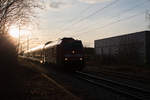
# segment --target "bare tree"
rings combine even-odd
[[[15,24],[24,24],[30,22],[34,17],[34,8],[41,8],[41,6],[39,2],[41,1],[38,0],[0,0],[0,34],[4,34],[6,32],[3,32],[8,30],[6,29],[8,29],[10,25]]]

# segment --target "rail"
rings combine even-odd
[[[89,82],[95,85],[107,88],[108,89],[124,95],[130,97],[134,98],[136,100],[150,100],[150,91],[147,91],[143,89],[138,87],[134,87],[127,84],[121,83],[113,80],[102,78],[104,77],[98,77],[87,73],[76,71],[76,75],[75,76],[81,79]]]

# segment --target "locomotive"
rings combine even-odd
[[[58,65],[64,68],[66,68],[70,70],[79,70],[83,69],[85,65],[84,56],[84,50],[81,40],[76,40],[72,38],[63,38],[61,39],[60,39],[56,41],[50,41],[48,42],[43,45],[41,45],[35,48],[31,49],[27,51],[25,51],[24,55],[31,58],[35,59],[41,62],[42,63],[46,63],[50,64],[49,63]]]

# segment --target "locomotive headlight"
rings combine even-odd
[[[75,52],[73,49],[72,53],[74,54]]]
[[[63,59],[66,61],[69,59],[67,58]]]
[[[83,59],[84,58],[80,58],[81,62]]]
[[[43,62],[41,59],[40,63],[42,64]]]

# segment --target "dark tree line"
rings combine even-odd
[[[25,98],[26,94],[24,92],[24,83],[21,81],[20,80],[17,73],[18,73],[18,69],[21,68],[18,62],[17,55],[17,51],[13,41],[12,42],[12,38],[7,35],[9,27],[10,26],[14,24],[26,24],[32,20],[33,20],[34,16],[34,9],[37,8],[41,7],[40,2],[39,0],[0,0],[0,94],[1,92],[0,98],[3,100],[11,100],[9,99],[18,100],[26,100]],[[21,77],[23,77],[22,75]]]

